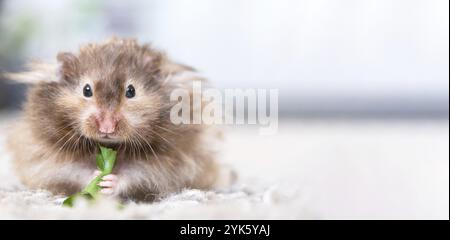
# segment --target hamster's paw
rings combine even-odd
[[[107,195],[114,195],[117,186],[118,178],[117,176],[113,174],[110,174],[103,177],[102,180],[98,185],[98,186],[102,187],[101,193]]]

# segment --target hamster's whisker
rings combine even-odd
[[[134,133],[138,136],[148,145],[156,159],[158,159],[158,161],[160,160],[157,155],[155,151],[149,142],[137,131],[133,129]]]
[[[80,135],[79,136],[77,140],[72,142],[71,146],[72,145],[70,149],[72,150],[72,146],[74,151],[75,151],[80,148],[79,143],[81,142],[79,142],[82,137],[82,134],[76,133]]]
[[[72,133],[73,132],[69,130],[66,134],[57,141],[54,145],[56,147],[58,147],[58,144]],[[56,156],[60,153],[61,149],[61,148],[55,153],[51,153],[50,151],[44,156],[46,157],[51,156],[49,155],[54,154],[54,156]],[[61,145],[64,146],[64,145],[65,144]]]
[[[156,127],[161,128],[159,129],[164,130],[169,133],[173,134],[177,136],[180,136],[180,134],[176,133],[171,130],[168,129],[161,126],[156,125]]]
[[[166,142],[170,144],[171,144],[171,142],[165,138],[163,137],[155,131],[150,128],[147,129],[159,137]]]
[[[149,130],[162,139],[167,143],[168,143],[170,147],[171,147],[175,150],[181,155],[186,158],[187,157],[186,154],[183,153],[180,149],[176,147],[174,143],[170,142],[170,141],[163,137],[155,131],[149,128]]]
[[[65,142],[61,147],[60,150],[64,149],[65,146],[69,143],[70,145],[70,141],[76,136],[76,132],[72,132],[72,134],[70,138],[66,141]]]
[[[130,140],[132,153],[134,156],[135,157],[137,156],[136,151],[139,147],[136,142],[132,137]]]
[[[131,152],[130,152],[135,158],[137,155],[137,151],[141,151],[138,149],[140,149],[137,143],[139,142],[135,140],[136,139],[130,137],[129,139],[130,147]]]
[[[134,141],[135,141],[138,148],[138,153],[142,151],[144,154],[145,156],[145,147],[139,139],[134,139]]]
[[[60,142],[66,138],[67,137],[72,133],[71,137],[65,141],[63,145],[56,151],[56,153],[49,151],[45,154],[44,154],[43,158],[47,158],[51,156],[51,155],[55,156],[59,156],[58,155],[67,143],[74,135],[75,134],[71,131],[68,131],[65,135],[58,140],[58,141],[53,145],[57,147],[59,142]]]
[[[78,123],[75,122],[71,122],[73,123],[69,123],[68,125],[65,125],[57,129],[52,135],[52,136],[56,136],[60,135],[61,132],[65,130],[71,131],[69,130],[71,130],[70,127],[74,126]]]
[[[141,155],[140,151],[141,152],[142,152],[144,156],[146,156],[145,152],[145,148],[141,141],[140,142],[138,137],[136,140],[137,131],[132,127],[128,124],[126,124],[129,130],[130,129],[132,133],[132,134],[128,136],[131,147],[132,153],[133,154],[136,156]],[[137,155],[136,153],[137,151]]]

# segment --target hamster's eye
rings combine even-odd
[[[88,98],[93,96],[93,94],[91,86],[88,84],[86,84],[83,89],[83,95]]]
[[[127,88],[126,92],[126,96],[127,98],[131,98],[135,97],[136,94],[135,89],[133,85],[129,85]]]

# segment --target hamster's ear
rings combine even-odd
[[[164,55],[160,53],[154,53],[150,54],[145,54],[141,57],[140,62],[140,64],[143,68],[149,74],[155,74],[159,72],[160,68],[163,63],[164,59]]]
[[[79,76],[79,61],[78,59],[74,54],[66,52],[61,52],[57,54],[57,59],[59,66],[58,72],[59,74],[61,79],[68,81],[72,81]]]

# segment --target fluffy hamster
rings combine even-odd
[[[71,194],[78,191],[90,181],[96,173],[95,156],[99,144],[115,148],[118,152],[117,162],[112,175],[106,176],[101,184],[103,193],[139,201],[153,200],[157,197],[186,188],[198,188],[203,189],[213,187],[218,179],[218,169],[210,142],[219,136],[211,133],[211,129],[203,125],[173,124],[169,120],[170,109],[173,103],[169,99],[171,91],[176,88],[184,88],[192,93],[192,81],[197,78],[184,73],[195,71],[189,67],[177,64],[169,60],[165,54],[147,45],[140,45],[134,40],[115,38],[102,43],[89,44],[82,46],[77,54],[61,53],[57,55],[57,64],[32,63],[28,72],[9,74],[9,78],[29,83],[30,87],[23,112],[23,118],[11,135],[9,143],[12,151],[15,169],[23,183],[28,187],[46,189],[56,194]]]

